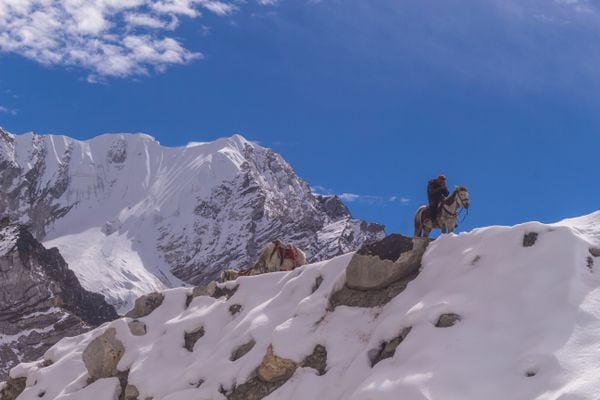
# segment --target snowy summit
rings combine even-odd
[[[209,282],[224,268],[244,268],[254,263],[264,245],[276,238],[292,242],[304,250],[311,261],[322,260],[355,250],[363,244],[384,237],[383,226],[354,219],[338,198],[312,195],[309,185],[298,177],[288,163],[279,154],[248,141],[240,135],[179,148],[164,147],[151,137],[143,134],[107,134],[83,142],[63,136],[28,134],[16,136],[0,129],[0,182],[4,196],[0,196],[0,213],[10,216],[12,220],[28,225],[33,234],[48,247],[57,247],[86,289],[101,293],[123,312],[130,308],[134,299],[142,294],[188,283]]]

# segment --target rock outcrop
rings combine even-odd
[[[35,360],[63,337],[78,335],[118,316],[114,308],[105,302],[101,295],[84,290],[56,248],[48,249],[41,245],[25,227],[17,224],[11,224],[4,218],[0,225],[0,381],[7,377],[8,370],[19,362]]]
[[[429,242],[428,238],[409,238],[397,234],[393,234],[380,241],[362,247],[352,259],[347,269],[346,284],[351,289],[365,290],[382,289],[418,270],[421,264],[421,260]]]

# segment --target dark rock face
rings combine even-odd
[[[306,357],[302,363],[301,362],[301,367],[307,367],[315,369],[318,373],[319,376],[326,374],[327,364],[327,351],[325,347],[321,345],[317,345],[314,349],[312,354]]]
[[[404,340],[407,337],[411,330],[410,327],[402,330],[399,336],[389,341],[383,342],[380,347],[369,352],[369,357],[371,362],[371,366],[373,367],[382,360],[393,357],[397,348]]]
[[[205,332],[204,327],[201,327],[191,332],[186,332],[184,335],[184,346],[189,352],[193,352],[193,349],[195,344],[200,338],[204,336]]]
[[[450,327],[455,325],[455,324],[461,320],[461,318],[458,314],[452,313],[448,313],[440,316],[435,326],[437,327],[444,328]]]
[[[523,238],[523,246],[526,247],[532,247],[536,242],[538,237],[538,233],[534,232],[530,232],[530,233],[525,234]]]
[[[230,356],[230,361],[235,361],[241,358],[245,355],[252,350],[256,343],[254,340],[250,340],[250,341],[242,345],[233,351],[231,357]]]
[[[401,255],[401,254],[409,251],[413,249],[413,242],[412,238],[406,237],[399,234],[392,234],[379,241],[361,247],[357,252],[358,255],[377,256],[383,260],[389,260],[393,262],[397,260]]]
[[[0,226],[0,336],[5,344],[0,344],[0,379],[4,379],[10,369],[20,361],[31,361],[41,357],[46,350],[64,337],[77,335],[103,323],[118,318],[117,314],[113,307],[107,304],[101,295],[85,291],[56,248],[46,250],[23,226],[7,224],[5,219]]]

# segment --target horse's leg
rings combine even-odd
[[[416,217],[415,215],[414,226],[414,236],[415,238],[422,237],[422,220],[421,215],[423,214],[417,213]]]

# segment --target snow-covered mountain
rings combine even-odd
[[[263,246],[275,237],[293,242],[303,249],[312,261],[325,259],[357,249],[364,243],[384,237],[383,226],[353,219],[338,197],[313,196],[309,187],[280,155],[246,140],[238,135],[208,143],[193,143],[181,148],[165,148],[151,137],[143,134],[107,134],[83,142],[63,136],[45,136],[32,133],[17,136],[0,129],[0,214],[9,215],[12,220],[28,225],[33,234],[47,246],[58,248],[85,288],[105,295],[109,302],[125,311],[140,294],[180,285],[184,282],[199,283],[214,279],[222,269],[246,267],[254,262]]]
[[[139,302],[137,311],[128,318],[119,319],[76,338],[65,339],[44,354],[44,360],[15,367],[3,393],[14,393],[18,400],[57,399],[115,400],[123,390],[124,399],[185,400],[277,400],[327,399],[332,400],[448,400],[534,400],[566,399],[597,400],[600,386],[597,374],[600,356],[600,211],[589,216],[554,224],[528,223],[512,227],[487,227],[466,233],[443,235],[429,245],[417,274],[409,273],[404,280],[376,290],[367,290],[348,297],[347,280],[356,257],[368,268],[386,262],[397,249],[384,249],[340,256],[291,271],[242,278],[217,287],[172,289]]]
[[[22,226],[10,224],[4,218],[0,224],[0,380],[6,379],[9,369],[20,362],[34,360],[42,356],[45,351],[64,337],[77,335],[87,331],[105,322],[115,320],[118,316],[114,308],[106,303],[100,294],[88,292],[82,288],[74,274],[67,266],[57,249],[46,249]]]

